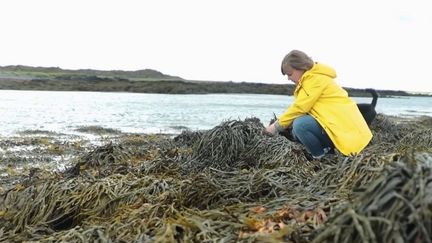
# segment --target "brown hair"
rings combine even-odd
[[[314,63],[314,62],[311,57],[310,57],[305,53],[301,51],[297,50],[292,50],[285,56],[282,62],[281,69],[282,74],[285,75],[283,67],[288,65],[289,66],[297,70],[301,70],[305,71],[309,70],[313,67]]]

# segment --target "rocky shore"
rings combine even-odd
[[[374,138],[365,150],[357,156],[345,157],[338,153],[318,161],[309,161],[302,146],[281,136],[269,137],[263,133],[263,125],[258,119],[234,120],[224,122],[208,131],[184,131],[178,135],[128,134],[112,129],[99,127],[81,127],[78,135],[68,135],[43,131],[23,131],[15,136],[0,137],[0,242],[200,242],[209,241],[238,242],[430,242],[432,229],[432,117],[405,119],[379,114],[371,126]]]

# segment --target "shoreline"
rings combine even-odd
[[[296,85],[288,84],[255,83],[243,82],[225,82],[178,80],[161,80],[157,79],[136,81],[107,79],[85,80],[76,79],[72,80],[52,79],[40,79],[36,78],[21,80],[0,78],[0,90],[29,91],[67,91],[90,92],[113,92],[136,93],[171,94],[263,94],[280,95],[293,94]],[[395,90],[391,90],[375,89],[381,97],[432,97],[432,92],[418,92]],[[370,94],[363,88],[359,88],[343,87],[351,97],[370,97]]]
[[[194,131],[187,129],[183,129],[176,133],[133,133],[121,132],[120,130],[92,125],[93,126],[82,126],[73,130],[77,133],[61,133],[44,130],[24,130],[5,136],[0,136],[0,180],[5,180],[11,175],[13,176],[7,180],[12,181],[14,177],[24,176],[29,173],[30,168],[34,167],[54,171],[61,171],[72,165],[79,156],[99,147],[112,142],[118,143],[123,140],[134,139],[143,141],[155,138],[172,140],[184,133],[202,132],[207,130],[198,130]],[[421,125],[425,127],[432,127],[432,117],[428,116],[407,117],[391,116],[380,114],[378,116],[385,117],[395,126],[414,126]]]

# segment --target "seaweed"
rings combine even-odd
[[[125,134],[114,134],[104,137],[105,144],[88,149],[78,146],[66,169],[56,172],[39,168],[31,168],[25,173],[18,173],[11,179],[2,178],[0,190],[0,242],[255,242],[432,242],[432,160],[430,119],[400,119],[379,114],[371,126],[374,137],[369,146],[356,156],[346,157],[337,152],[320,160],[308,160],[303,146],[282,136],[268,136],[264,131],[264,125],[256,118],[228,120],[211,129],[202,131],[184,131],[176,136]],[[54,152],[47,149],[39,152],[50,154]]]

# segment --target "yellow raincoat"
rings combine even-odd
[[[325,130],[335,146],[343,155],[352,155],[357,153],[365,148],[372,138],[372,134],[368,126],[354,101],[348,97],[348,93],[335,83],[336,73],[334,69],[323,64],[315,63],[312,68],[304,73],[298,83],[294,92],[295,101],[287,110],[287,111],[278,118],[279,126],[286,128],[297,118],[303,115],[308,114],[314,117]]]

